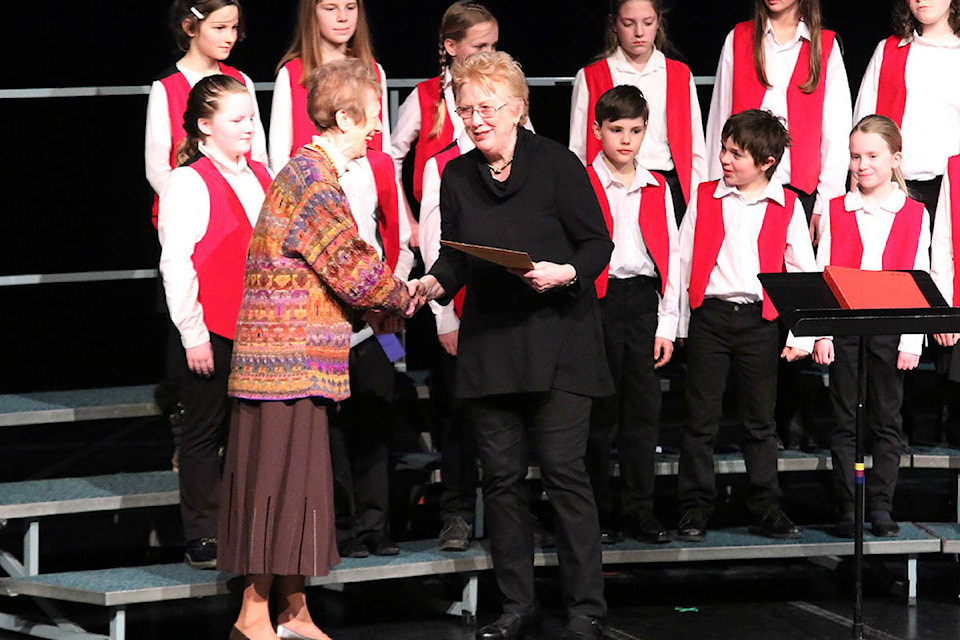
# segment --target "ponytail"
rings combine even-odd
[[[184,116],[183,127],[186,133],[185,138],[179,143],[176,153],[176,163],[178,167],[183,165],[198,154],[198,145],[205,137],[198,127],[198,120],[204,118],[208,119],[213,117],[219,109],[221,99],[228,95],[237,93],[242,94],[247,93],[247,89],[242,83],[231,77],[217,74],[205,77],[198,81],[190,91]]]

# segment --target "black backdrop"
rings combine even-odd
[[[148,217],[152,194],[143,174],[142,144],[146,95],[108,97],[0,99],[0,115],[5,133],[4,212],[0,246],[0,275],[155,268],[159,249]],[[0,287],[0,334],[3,338],[0,392],[154,382],[162,373],[164,324],[155,311],[155,282],[134,282]],[[145,85],[178,57],[166,27],[169,2],[157,0],[89,0],[85,2],[51,0],[43,3],[4,3],[0,34],[6,54],[0,78],[0,89]],[[520,60],[529,76],[571,76],[601,48],[607,1],[486,0],[500,22],[500,46]],[[436,74],[436,27],[449,0],[367,0],[367,10],[378,58],[391,78],[421,78]],[[673,0],[668,20],[670,36],[696,75],[713,75],[724,36],[736,21],[748,18],[753,3],[748,0]],[[269,82],[290,38],[297,0],[248,0],[244,5],[248,37],[235,48],[230,62],[259,82]],[[826,25],[840,33],[853,93],[876,43],[888,33],[891,0],[822,0]],[[533,90],[530,109],[539,132],[566,142],[569,87]],[[265,127],[269,117],[270,93],[258,95]],[[710,87],[703,87],[700,96],[704,115],[709,107]]]

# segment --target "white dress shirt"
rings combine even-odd
[[[270,162],[274,171],[278,172],[289,160],[292,155],[293,133],[292,96],[289,73],[286,67],[282,67],[278,73],[275,82],[271,109],[269,151]],[[391,138],[388,111],[386,76],[382,67],[377,63],[381,81],[383,111],[381,116],[382,124],[382,142],[383,152],[390,154],[391,144]]]
[[[760,196],[753,200],[747,200],[737,188],[729,186],[721,179],[712,197],[721,199],[724,230],[724,239],[706,287],[705,298],[717,298],[728,302],[746,304],[761,302],[764,298],[762,285],[759,280],[760,264],[758,240],[769,202],[785,205],[786,199],[782,183],[774,177]],[[679,337],[687,337],[690,312],[689,294],[695,233],[698,215],[697,198],[692,198],[680,229],[680,271],[681,275]],[[810,272],[818,270],[803,209],[797,198],[787,232],[784,261],[787,272]],[[814,338],[797,338],[790,332],[786,345],[796,347],[808,352],[812,351]]]
[[[152,82],[148,99],[145,135],[145,157],[146,177],[156,193],[161,194],[172,171],[170,163],[172,132],[166,89],[160,80]],[[260,118],[253,81],[241,72],[253,102],[255,113],[255,129],[252,141],[251,158],[266,165],[269,163],[266,144],[266,136]],[[177,68],[184,76],[191,87],[208,74],[203,74],[181,67],[178,63]]]
[[[882,258],[895,217],[905,204],[906,194],[895,184],[893,189],[887,197],[878,205],[867,204],[860,193],[856,188],[846,194],[844,201],[845,208],[849,211],[854,211],[863,249],[861,261],[859,268],[865,270],[883,270]],[[931,242],[929,213],[924,210],[918,247],[913,269],[925,271],[930,271],[930,246]],[[821,237],[817,252],[817,265],[820,270],[831,263],[831,235],[829,210],[824,212]],[[921,355],[924,334],[903,334],[897,350],[910,354]]]
[[[638,276],[657,277],[656,265],[649,253],[641,232],[638,216],[642,198],[642,187],[657,185],[657,181],[653,175],[635,162],[636,172],[633,182],[629,187],[618,181],[605,163],[602,151],[592,164],[602,184],[609,204],[614,226],[613,235],[614,248],[611,256],[609,279],[624,279]],[[674,342],[676,338],[679,309],[679,245],[678,232],[669,185],[665,185],[665,200],[667,231],[670,250],[668,260],[668,276],[665,289],[659,299],[657,336]]]
[[[158,231],[162,248],[159,267],[163,278],[165,296],[171,319],[179,331],[184,348],[199,346],[209,341],[209,333],[204,321],[203,309],[199,301],[199,283],[192,259],[196,245],[206,234],[210,219],[210,197],[206,184],[198,172],[187,166],[177,168],[172,172],[160,197]],[[264,189],[244,158],[234,163],[201,143],[199,150],[211,160],[235,193],[253,228],[256,224],[265,195]]]
[[[821,70],[825,87],[822,124],[821,167],[814,212],[823,214],[830,200],[846,192],[846,179],[849,161],[849,124],[852,110],[850,92],[839,44],[835,42],[825,69]],[[800,21],[793,39],[782,44],[777,40],[769,22],[764,36],[765,70],[771,88],[766,91],[760,107],[784,118],[789,128],[786,94],[800,53],[801,39],[809,41],[810,34],[806,24]],[[707,160],[709,179],[721,179],[722,173],[719,156],[723,126],[731,114],[733,90],[733,30],[725,40],[718,66],[706,131]],[[783,184],[789,184],[791,177],[791,155],[788,147],[774,175]],[[752,73],[753,65],[752,58],[749,62]]]
[[[953,217],[950,188],[950,175],[945,172],[943,177],[934,223],[931,245],[931,264],[930,269],[931,277],[938,287],[946,302],[952,306],[955,268],[952,233]]]
[[[638,71],[627,59],[620,47],[607,60],[614,86],[631,85],[640,89],[648,103],[650,113],[647,125],[647,130],[638,155],[638,165],[654,171],[669,171],[675,168],[668,141],[666,116],[667,102],[667,80],[666,59],[663,53],[656,49],[642,71]],[[592,162],[594,158],[586,158],[587,136],[592,136],[592,124],[595,120],[595,114],[590,112],[589,95],[584,69],[580,69],[575,77],[571,105],[569,147],[585,165]],[[706,179],[706,152],[701,114],[695,83],[691,74],[690,85],[691,106],[692,158],[691,193],[695,193],[700,182]]]
[[[901,169],[906,180],[929,180],[944,174],[948,157],[960,153],[960,38],[955,37],[947,43],[935,43],[915,33],[912,38],[901,40],[900,47],[911,44],[904,75],[907,94],[901,128],[903,143]],[[856,104],[854,122],[876,112],[880,72],[884,53],[885,41],[881,41],[876,48],[863,77]]]
[[[422,198],[420,211],[419,230],[420,250],[427,273],[439,257],[441,234],[440,190],[441,178],[435,156],[427,161],[424,169]],[[460,321],[455,312],[453,301],[443,306],[432,300],[429,304],[435,316],[438,336],[459,330]],[[475,145],[464,130],[456,139],[461,155],[473,149]]]

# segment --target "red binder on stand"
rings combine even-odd
[[[872,271],[846,267],[828,266],[824,269],[823,277],[842,309],[902,309],[925,308],[930,306],[926,298],[920,290],[912,274],[904,271]]]

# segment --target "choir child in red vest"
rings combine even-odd
[[[640,89],[650,107],[646,133],[639,154],[638,165],[663,175],[670,187],[678,224],[699,183],[706,178],[707,164],[701,113],[693,77],[687,65],[664,55],[674,51],[667,38],[662,0],[614,0],[611,4],[605,50],[599,59],[578,71],[574,82],[570,123],[570,149],[587,165],[593,162],[600,150],[600,142],[593,134],[594,106],[601,95],[616,85],[633,85]]]
[[[851,120],[851,97],[841,52],[833,32],[821,28],[820,0],[755,0],[754,20],[737,24],[725,40],[718,66],[706,132],[708,172],[711,179],[718,179],[723,171],[718,161],[722,127],[730,115],[749,108],[766,109],[786,120],[792,142],[777,169],[778,180],[799,194],[813,235],[829,200],[845,193],[848,124]]]
[[[469,414],[462,399],[454,397],[456,360],[459,339],[460,317],[464,293],[462,288],[452,302],[442,305],[433,300],[429,303],[436,320],[438,340],[443,350],[437,369],[431,377],[431,398],[441,421],[440,447],[441,467],[440,515],[442,523],[437,545],[444,551],[463,551],[469,548],[475,517],[476,491],[479,482],[476,446],[469,424]],[[440,188],[443,171],[449,161],[472,150],[475,146],[466,131],[462,130],[455,141],[426,161],[423,171],[423,186],[420,213],[420,248],[425,267],[428,272],[439,256],[441,233]]]
[[[894,6],[894,34],[878,44],[863,77],[854,112],[856,120],[875,113],[889,117],[900,127],[903,140],[902,174],[911,193],[920,200],[931,214],[936,212],[940,182],[948,158],[960,152],[960,85],[947,72],[960,68],[960,0],[897,0]]]
[[[456,113],[452,85],[451,67],[456,60],[477,52],[495,50],[499,39],[498,21],[487,8],[476,2],[460,0],[450,5],[444,13],[439,28],[439,57],[440,75],[419,83],[400,106],[396,129],[393,133],[391,153],[395,160],[398,174],[412,145],[416,143],[414,155],[413,193],[418,202],[422,202],[424,166],[432,156],[448,146],[465,131],[463,121]]]
[[[649,543],[668,543],[672,539],[653,512],[655,458],[661,403],[660,380],[656,371],[671,359],[679,314],[678,234],[669,184],[662,176],[644,169],[637,159],[647,130],[649,106],[640,90],[631,85],[620,85],[605,92],[596,103],[593,131],[602,148],[587,169],[615,246],[609,264],[596,282],[607,358],[616,388],[615,394],[593,401],[586,462],[599,512],[602,542],[614,542],[620,529],[628,536]],[[619,523],[617,527],[610,492],[611,452],[615,439],[619,456],[620,476],[623,487]]]
[[[260,120],[253,81],[243,73],[224,64],[234,45],[245,33],[240,5],[237,0],[177,0],[170,9],[170,25],[178,48],[185,54],[152,84],[148,100],[145,139],[145,156],[146,176],[156,194],[152,214],[153,225],[157,226],[158,200],[175,166],[177,150],[185,135],[183,117],[189,92],[199,79],[216,74],[224,74],[235,78],[246,86],[253,102],[255,114],[255,132],[247,159],[267,163],[266,137]]]
[[[922,204],[908,197],[900,169],[902,144],[899,130],[894,122],[885,116],[872,115],[860,120],[850,135],[850,169],[855,187],[849,193],[831,201],[823,222],[823,234],[817,256],[818,267],[833,265],[869,270],[929,270],[930,229],[929,215]],[[866,336],[867,398],[865,420],[871,436],[873,466],[866,483],[866,502],[874,536],[896,538],[900,530],[891,515],[902,447],[901,408],[903,397],[903,372],[918,367],[924,335]],[[814,362],[830,366],[830,391],[836,424],[831,437],[834,490],[838,516],[837,532],[842,537],[852,537],[854,529],[855,427],[858,370],[857,365],[858,340],[855,336],[817,339],[813,355]]]
[[[799,339],[789,334],[781,352],[776,310],[767,298],[756,274],[763,272],[804,272],[817,270],[800,198],[774,176],[790,139],[781,119],[765,111],[750,109],[732,116],[722,128],[720,158],[724,179],[701,184],[680,229],[681,302],[677,336],[687,338],[687,397],[689,416],[682,445],[678,476],[679,539],[703,541],[716,496],[713,456],[714,442],[719,428],[725,384],[731,365],[736,378],[738,412],[747,433],[742,446],[750,489],[747,505],[752,517],[749,531],[772,538],[796,538],[802,534],[780,508],[781,495],[777,475],[778,452],[774,414],[777,385],[778,354],[789,362],[805,357],[813,348],[813,339]]]
[[[933,228],[931,247],[931,275],[947,302],[953,306],[957,306],[960,283],[960,272],[955,263],[955,256],[960,255],[960,247],[955,246],[960,237],[960,229],[953,228],[960,223],[960,155],[950,157],[942,182]],[[943,426],[943,438],[949,446],[960,446],[960,348],[946,350],[942,362],[938,363],[943,400],[947,403],[947,418]],[[960,333],[934,334],[935,341],[943,348],[954,347],[960,339]]]
[[[227,386],[235,327],[243,290],[247,247],[271,178],[263,163],[245,160],[256,134],[257,114],[248,89],[241,82],[224,75],[212,75],[199,80],[189,94],[183,119],[186,135],[177,152],[179,167],[171,173],[160,199],[158,232],[162,247],[160,266],[170,317],[179,332],[182,349],[169,368],[178,376],[184,413],[183,432],[179,450],[180,503],[186,541],[186,561],[195,567],[212,568],[216,565],[220,472],[220,450],[226,443],[229,414]]]

